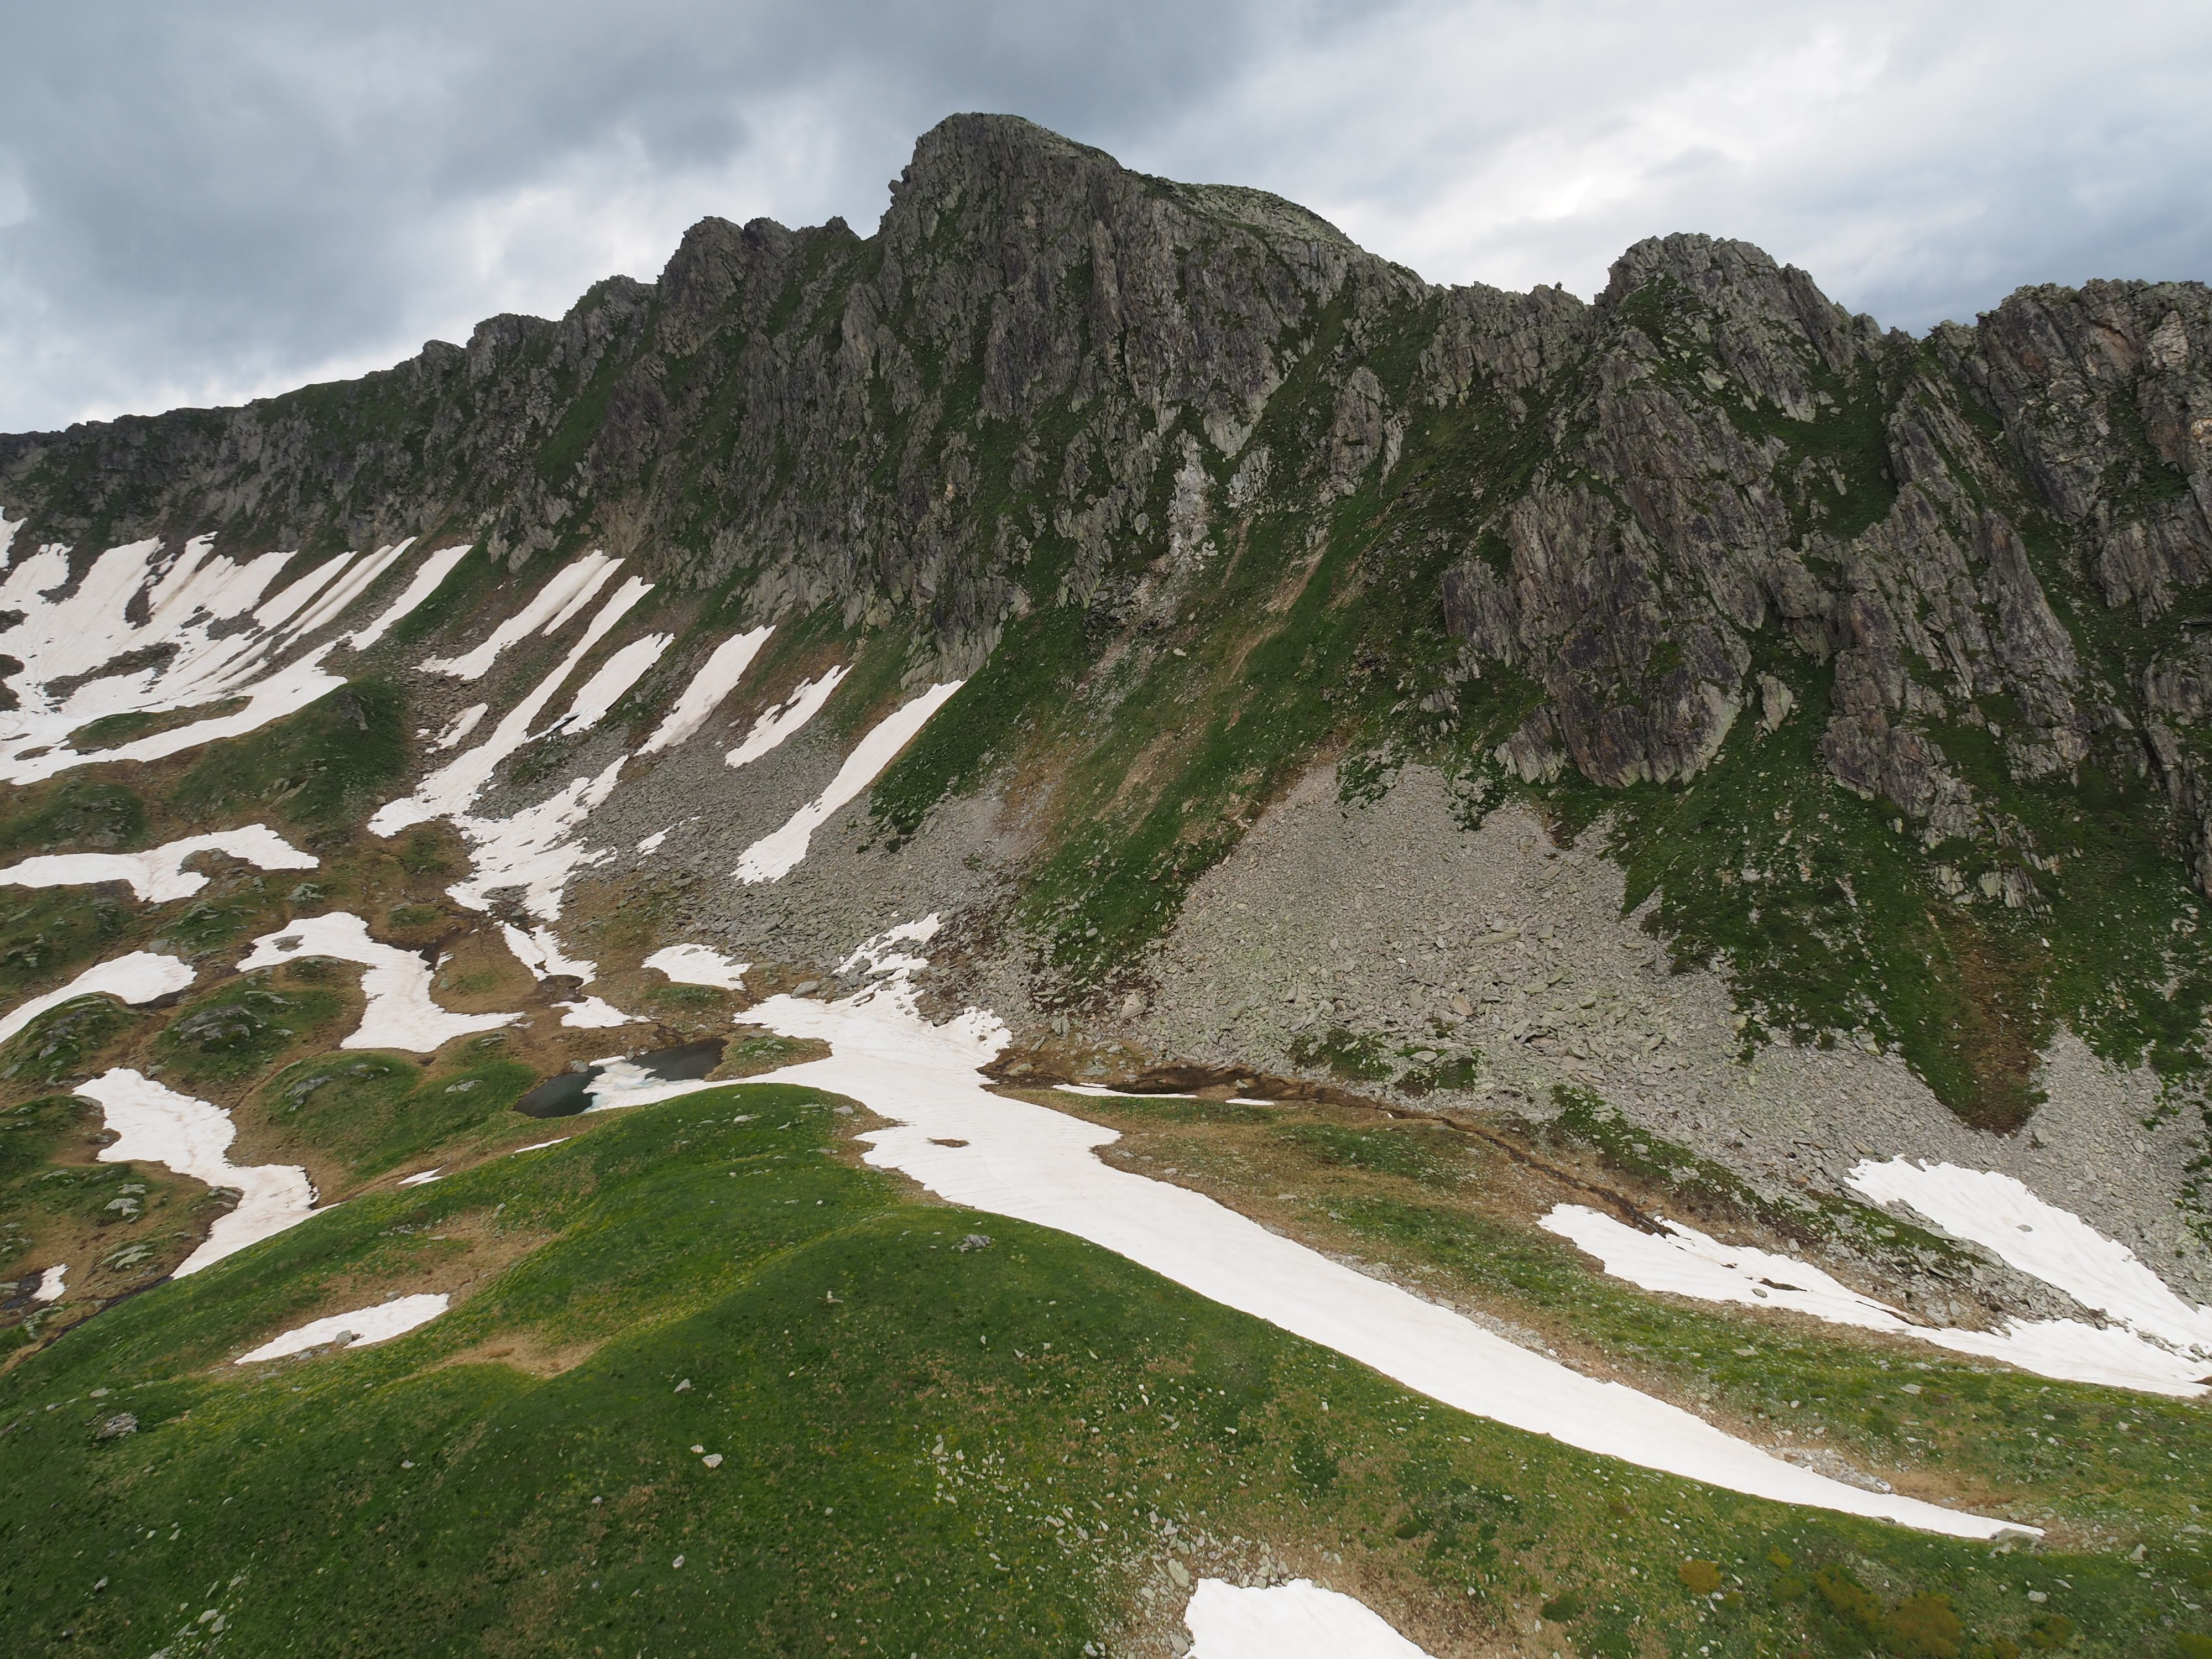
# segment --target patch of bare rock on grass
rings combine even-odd
[[[1143,1011],[1090,1036],[1136,1041],[1154,1055],[1345,1082],[1321,1048],[1366,1056],[1390,1069],[1354,1085],[1386,1099],[1406,1073],[1455,1076],[1418,1096],[1425,1110],[1551,1115],[1555,1086],[1586,1088],[1654,1133],[1700,1152],[1769,1189],[1797,1187],[1850,1197],[1843,1178],[1861,1159],[1909,1156],[2008,1172],[2133,1248],[2185,1294],[2212,1298],[2212,1262],[2182,1226],[2175,1204],[2197,1146],[2183,1121],[2146,1131],[2158,1084],[2148,1071],[2118,1072],[2063,1031],[2040,1066],[2048,1099],[2021,1132],[2002,1136],[1974,1129],[1948,1111],[1901,1060],[1843,1036],[1831,1050],[1771,1041],[1745,1055],[1735,1002],[1723,973],[1672,969],[1665,945],[1621,910],[1625,884],[1595,829],[1561,848],[1527,808],[1500,807],[1472,832],[1459,827],[1442,776],[1413,766],[1371,806],[1341,802],[1333,765],[1315,768],[1191,893],[1176,926],[1145,966],[1155,990]]]

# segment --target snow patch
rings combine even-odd
[[[629,1015],[594,995],[558,1005],[563,1011],[562,1025],[579,1029],[605,1029],[639,1022],[643,1017]]]
[[[434,1169],[428,1170],[417,1172],[401,1178],[394,1184],[400,1188],[410,1188],[430,1183],[444,1178],[441,1169]]]
[[[1243,1588],[1217,1578],[1200,1579],[1187,1606],[1184,1619],[1193,1639],[1188,1659],[1430,1659],[1430,1656],[1356,1598],[1322,1588],[1304,1578],[1263,1588]]]
[[[1601,1261],[1607,1273],[1650,1290],[1707,1302],[1786,1309],[1834,1323],[1907,1336],[1954,1352],[1996,1359],[2038,1375],[2189,1398],[2209,1392],[2200,1383],[2212,1366],[2119,1328],[2103,1328],[2069,1320],[2029,1322],[2013,1319],[1998,1333],[1917,1325],[1892,1306],[1853,1291],[1809,1263],[1751,1248],[1726,1245],[1681,1224],[1661,1218],[1665,1235],[1648,1234],[1584,1206],[1560,1205],[1540,1224]]]
[[[834,666],[821,679],[803,682],[784,703],[759,715],[741,744],[726,755],[726,763],[733,769],[744,767],[774,750],[805,725],[817,713],[849,672],[848,666]]]
[[[763,626],[726,639],[710,655],[641,749],[640,755],[656,753],[682,744],[696,733],[734,688],[773,631],[772,626]]]
[[[781,879],[805,858],[812,832],[834,813],[868,787],[941,706],[959,690],[963,681],[938,684],[883,720],[863,738],[823,792],[797,811],[785,824],[746,848],[734,873],[739,881],[750,884]]]
[[[32,1299],[38,1302],[49,1303],[61,1299],[65,1292],[66,1264],[58,1264],[44,1269],[38,1285],[32,1292]]]
[[[206,884],[208,877],[181,868],[188,859],[202,851],[221,851],[265,870],[302,870],[318,867],[318,859],[291,846],[281,835],[264,825],[256,824],[173,842],[143,853],[49,854],[33,857],[0,870],[0,884],[41,887],[127,880],[140,902],[161,902],[191,896]]]
[[[180,1094],[131,1068],[116,1068],[73,1091],[102,1106],[107,1128],[118,1138],[97,1153],[100,1162],[154,1162],[212,1188],[236,1190],[240,1196],[235,1207],[215,1222],[206,1240],[173,1271],[173,1277],[185,1277],[268,1237],[295,1225],[314,1212],[315,1191],[302,1168],[285,1165],[236,1166],[227,1156],[236,1131],[228,1112],[209,1103]]]
[[[426,1293],[403,1297],[351,1312],[326,1316],[283,1334],[237,1358],[234,1364],[245,1364],[276,1359],[332,1343],[357,1347],[388,1340],[422,1326],[447,1310],[450,1297],[443,1293]]]
[[[135,951],[89,968],[61,988],[29,999],[0,1018],[0,1043],[4,1043],[46,1011],[76,998],[98,994],[111,995],[127,1004],[142,1005],[190,987],[197,970],[178,958],[150,951]]]
[[[1954,1237],[1981,1245],[2013,1267],[2063,1290],[2074,1298],[2143,1336],[2212,1368],[2212,1308],[2189,1305],[2126,1246],[2103,1235],[2077,1215],[2045,1201],[2020,1181],[2005,1174],[1967,1169],[1945,1163],[1922,1164],[1901,1158],[1881,1163],[1862,1161],[1846,1178],[1851,1188],[1876,1204],[1904,1204]]]
[[[589,678],[577,693],[568,709],[538,737],[562,732],[579,732],[592,729],[664,653],[674,636],[665,633],[646,635],[620,648]]]
[[[707,947],[691,943],[663,948],[643,960],[642,967],[660,970],[672,982],[706,986],[733,991],[743,989],[743,976],[752,964],[734,961]]]
[[[345,682],[320,665],[342,641],[333,640],[283,660],[285,652],[337,617],[411,546],[411,540],[328,561],[264,602],[260,597],[293,555],[276,550],[239,563],[215,552],[213,537],[202,535],[170,556],[152,539],[112,547],[98,556],[71,590],[68,548],[49,543],[0,576],[0,614],[20,613],[0,634],[0,648],[27,665],[15,684],[20,706],[0,714],[0,781],[27,784],[94,761],[149,761],[252,731],[307,706]],[[175,711],[239,698],[246,707],[96,751],[78,751],[66,741],[75,729],[106,715]],[[148,665],[123,672],[102,672],[136,656]],[[143,623],[130,620],[134,608],[143,608]]]
[[[431,1000],[431,969],[417,953],[373,940],[362,917],[342,910],[295,922],[254,941],[252,951],[239,963],[239,972],[246,973],[318,955],[357,963],[366,968],[360,984],[367,1002],[361,1024],[339,1044],[344,1048],[394,1048],[428,1054],[455,1036],[504,1027],[520,1018],[516,1013],[459,1014],[441,1009]]]

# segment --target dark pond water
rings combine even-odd
[[[590,1089],[611,1066],[594,1065],[581,1071],[558,1074],[539,1084],[517,1103],[514,1110],[534,1118],[547,1119],[580,1115],[592,1104]],[[726,1045],[722,1039],[708,1040],[629,1057],[621,1064],[643,1073],[652,1082],[685,1081],[705,1078],[720,1064]]]

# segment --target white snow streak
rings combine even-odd
[[[803,682],[784,703],[759,715],[742,743],[726,755],[726,763],[733,769],[742,767],[766,755],[805,726],[820,709],[850,670],[845,666],[834,666],[820,679]]]
[[[422,669],[470,682],[482,678],[505,648],[541,625],[548,637],[592,599],[623,562],[594,550],[571,562],[552,576],[524,608],[502,621],[482,643],[459,658],[426,659]]]
[[[67,1264],[58,1264],[45,1268],[39,1284],[32,1292],[32,1299],[40,1302],[58,1301],[65,1293],[64,1281]]]
[[[237,1206],[215,1222],[206,1240],[174,1270],[174,1277],[187,1276],[249,1245],[298,1224],[313,1212],[315,1193],[302,1168],[283,1165],[235,1166],[227,1154],[236,1132],[228,1112],[204,1101],[178,1093],[133,1070],[118,1067],[73,1091],[102,1105],[107,1128],[119,1137],[98,1153],[100,1162],[155,1162],[212,1188],[235,1189],[240,1194]]]
[[[1263,1588],[1243,1589],[1217,1578],[1200,1579],[1183,1615],[1194,1641],[1187,1659],[1430,1659],[1430,1656],[1356,1598],[1322,1588],[1304,1578]]]
[[[644,959],[642,967],[659,969],[673,982],[700,985],[730,990],[742,990],[744,975],[752,964],[735,962],[708,948],[693,943],[665,947]]]
[[[799,809],[781,828],[753,843],[744,854],[734,873],[739,881],[750,884],[781,879],[805,857],[813,830],[868,787],[963,682],[939,684],[882,720],[860,741],[823,792]]]
[[[368,650],[381,640],[388,630],[413,612],[436,591],[471,549],[466,544],[434,551],[426,557],[406,587],[374,622],[347,636],[347,643],[356,652]]]
[[[348,1313],[326,1316],[284,1333],[233,1361],[241,1365],[275,1359],[334,1342],[357,1348],[387,1340],[418,1328],[447,1311],[450,1299],[444,1292],[409,1295]]]
[[[1587,1206],[1561,1205],[1540,1224],[1601,1261],[1607,1273],[1644,1288],[1708,1302],[1791,1310],[1831,1322],[1914,1338],[1948,1350],[2000,1360],[2034,1374],[2191,1398],[2208,1391],[2198,1384],[2212,1367],[2122,1329],[2099,1328],[2072,1320],[2028,1322],[2013,1319],[1998,1333],[1913,1324],[1899,1310],[1853,1291],[1809,1263],[1750,1248],[1725,1245],[1682,1224],[1662,1219],[1666,1236],[1647,1234]]]
[[[684,743],[697,732],[734,688],[773,631],[772,626],[764,626],[726,638],[710,655],[641,749],[639,754],[653,754]]]
[[[386,837],[416,823],[446,815],[467,830],[463,816],[501,763],[530,741],[530,726],[584,657],[651,588],[653,585],[632,577],[608,600],[562,661],[507,713],[483,742],[424,778],[412,795],[386,804],[369,821],[370,830]]]
[[[674,636],[658,633],[626,644],[608,659],[580,688],[568,709],[538,737],[561,732],[580,732],[593,728],[634,684],[657,661]]]
[[[1110,1168],[1094,1154],[1116,1133],[1058,1112],[988,1092],[979,1071],[1008,1041],[1005,1026],[980,1009],[933,1027],[919,1016],[908,970],[902,966],[851,998],[829,1004],[780,995],[754,1006],[746,1016],[786,1036],[827,1040],[833,1054],[753,1080],[802,1083],[854,1097],[900,1126],[867,1134],[869,1163],[902,1170],[948,1200],[1079,1236],[1210,1297],[1345,1354],[1451,1406],[1589,1450],[1759,1497],[1896,1521],[1950,1535],[1989,1538],[2019,1528],[1894,1494],[1866,1492],[1783,1462],[1684,1411],[1620,1384],[1598,1381],[1495,1335],[1451,1311],[1340,1265],[1191,1191]],[[880,960],[891,954],[880,939],[866,948]]]
[[[254,949],[238,966],[243,974],[318,955],[361,964],[366,969],[360,983],[367,1003],[360,1026],[340,1042],[345,1048],[394,1048],[429,1054],[453,1037],[507,1025],[520,1017],[518,1013],[459,1014],[443,1010],[430,999],[431,968],[416,953],[371,939],[362,918],[342,910],[295,922],[254,941]]]
[[[150,951],[134,951],[88,969],[63,988],[29,999],[0,1018],[0,1043],[4,1043],[46,1011],[78,997],[104,993],[128,1004],[141,1005],[191,986],[197,970],[178,958]]]
[[[41,887],[127,881],[141,902],[161,902],[188,896],[207,884],[207,876],[182,869],[185,861],[200,852],[220,851],[265,870],[301,870],[317,867],[319,860],[293,847],[276,832],[264,825],[258,824],[179,840],[143,853],[49,854],[35,856],[0,870],[0,884]]]
[[[465,708],[431,745],[433,751],[441,751],[453,748],[471,733],[489,710],[489,704],[478,703]]]

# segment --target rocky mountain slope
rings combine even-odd
[[[909,1287],[975,1267],[996,1309],[1070,1283],[1109,1326],[1172,1280],[1206,1336],[1092,1333],[1085,1352],[1206,1376],[1284,1469],[1181,1468],[1192,1405],[1127,1465],[1055,1453],[1102,1516],[1143,1476],[1139,1544],[1025,1560],[1028,1632],[975,1626],[960,1650],[1160,1650],[1206,1634],[1181,1537],[1227,1578],[1365,1589],[1434,1652],[1780,1650],[1787,1642],[1934,1654],[2198,1639],[2198,1525],[2171,1466],[2201,1453],[2212,1351],[2207,898],[2212,876],[2212,292],[2195,283],[2033,289],[1917,340],[1846,312],[1748,245],[1681,234],[1629,249],[1598,298],[1431,286],[1277,198],[1147,178],[1020,120],[963,116],[923,136],[876,234],[702,221],[655,283],[602,283],[558,322],[505,316],[385,373],[257,402],[0,438],[0,944],[12,1393],[43,1409],[143,1388],[208,1419],[236,1358],[311,1313],[356,1320],[385,1291],[435,1322],[361,1357],[294,1343],[314,1400],[353,1367],[392,1411],[447,1386],[454,1447],[517,1402],[621,1415],[623,1377],[705,1370],[696,1322],[850,1297],[854,1241],[927,1237]],[[1322,1288],[1345,1262],[1446,1310],[1501,1377],[1530,1355],[1684,1411],[1626,1436],[1419,1370],[1398,1336],[1344,1334]],[[1560,1441],[1593,1494],[1627,1468],[1664,1472],[1747,1567],[1618,1535],[1583,1587],[1509,1516]],[[936,1423],[929,1511],[958,1507],[932,1389],[951,1389],[1004,1448],[1032,1431],[924,1326],[854,1335],[908,1429]],[[1450,1474],[1403,1468],[1282,1379],[1334,1353],[1373,1369],[1365,1433],[1402,1410],[1474,1425]],[[2099,1599],[2063,1618],[1990,1563],[1826,1510],[2040,1535]],[[721,1248],[714,1173],[743,1183],[739,1284],[646,1273],[660,1203]],[[869,1543],[844,1572],[913,1650],[948,1607]],[[477,1647],[514,1607],[476,1565],[407,1639]],[[1211,1277],[1197,1239],[1224,1220],[1220,1261],[1297,1242],[1301,1293]],[[506,1159],[587,1100],[626,1109],[562,1152],[580,1188]],[[121,1453],[104,1407],[88,1442],[0,1444],[31,1483]],[[1955,1421],[1861,1407],[1892,1367],[1935,1366]],[[844,1434],[768,1369],[742,1392],[800,1437]],[[744,1605],[761,1651],[825,1650],[828,1621]],[[245,1647],[299,1640],[303,1540]],[[639,1526],[702,1525],[651,1477],[623,1501]],[[212,1649],[244,1614],[219,1596],[173,1653]],[[781,1208],[814,1199],[848,1217],[802,1243]],[[769,1453],[731,1492],[787,1509]],[[934,1243],[1016,1228],[1016,1261]],[[890,1539],[921,1511],[845,1492]],[[1003,1570],[946,1535],[934,1573]],[[343,1412],[331,1470],[378,1455]],[[269,1468],[249,1484],[260,1514],[302,1477]],[[563,1312],[553,1279],[610,1299],[599,1316]],[[468,1503],[519,1500],[480,1462]],[[43,1587],[40,1631],[87,1619]],[[626,1350],[614,1301],[653,1308]],[[994,1464],[1000,1496],[1052,1483]],[[1178,1469],[1212,1510],[1167,1501]]]

